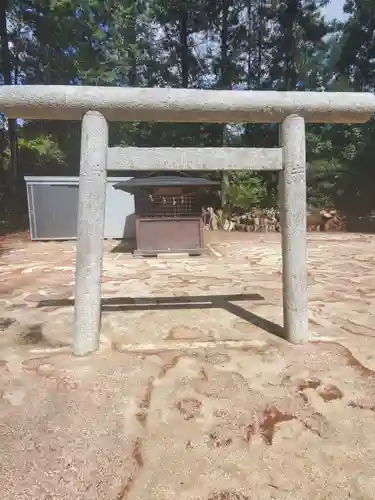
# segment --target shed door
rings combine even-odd
[[[77,237],[78,196],[79,190],[79,185],[61,185],[33,184],[33,205],[35,221],[36,234],[36,238],[41,239],[68,239]]]

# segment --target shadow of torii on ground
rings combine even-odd
[[[101,303],[102,312],[119,311],[138,311],[186,309],[223,309],[232,314],[268,332],[281,338],[285,338],[284,333],[284,329],[279,325],[256,314],[247,310],[240,306],[233,303],[243,301],[259,301],[264,300],[263,296],[256,293],[251,294],[215,295],[189,296],[146,297],[124,297],[102,298]],[[39,302],[37,307],[65,307],[74,306],[74,299],[58,299],[56,300],[44,300]]]

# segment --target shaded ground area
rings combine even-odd
[[[309,238],[309,279],[311,343],[296,348],[279,338],[281,319],[281,260],[279,234],[217,233],[207,235],[213,251],[208,256],[186,259],[133,259],[129,254],[111,252],[115,245],[107,241],[104,265],[102,337],[100,352],[85,358],[72,357],[69,347],[73,314],[71,303],[74,281],[74,243],[32,243],[14,239],[2,247],[0,275],[0,482],[3,499],[92,499],[109,500],[158,499],[200,500],[299,499],[372,499],[375,486],[374,412],[375,408],[375,323],[373,314],[375,298],[374,235],[312,234]]]

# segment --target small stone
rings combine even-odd
[[[166,340],[178,340],[197,339],[204,338],[204,334],[201,329],[195,328],[191,328],[182,325],[178,325],[169,330]]]
[[[334,400],[343,398],[343,394],[341,390],[335,386],[331,384],[328,384],[318,390],[319,395],[320,395],[325,402],[328,402]]]
[[[30,302],[39,302],[43,300],[44,298],[43,296],[38,293],[34,293],[36,294],[30,294],[25,297],[25,301]]]
[[[9,403],[13,406],[20,406],[25,398],[26,392],[25,390],[20,388],[21,389],[16,389],[12,391],[8,391],[3,393],[3,399]]]
[[[48,377],[52,375],[55,371],[55,367],[51,364],[50,363],[46,363],[38,366],[37,371],[38,374],[42,376]]]
[[[162,259],[186,259],[190,256],[189,255],[188,253],[179,253],[175,252],[177,253],[167,253],[157,254],[157,258]]]
[[[12,318],[0,318],[0,331],[4,331],[12,325],[16,320]]]

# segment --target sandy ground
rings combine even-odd
[[[206,256],[186,259],[137,259],[116,249],[116,243],[107,242],[104,264],[102,338],[100,351],[82,359],[70,355],[75,248],[72,242],[35,243],[15,239],[3,242],[0,257],[0,483],[2,500],[38,499],[165,500],[374,499],[375,486],[375,316],[374,235],[312,234],[309,238],[309,284],[311,343],[296,347],[279,338],[281,319],[281,260],[279,234],[218,233],[208,235],[213,252]]]

